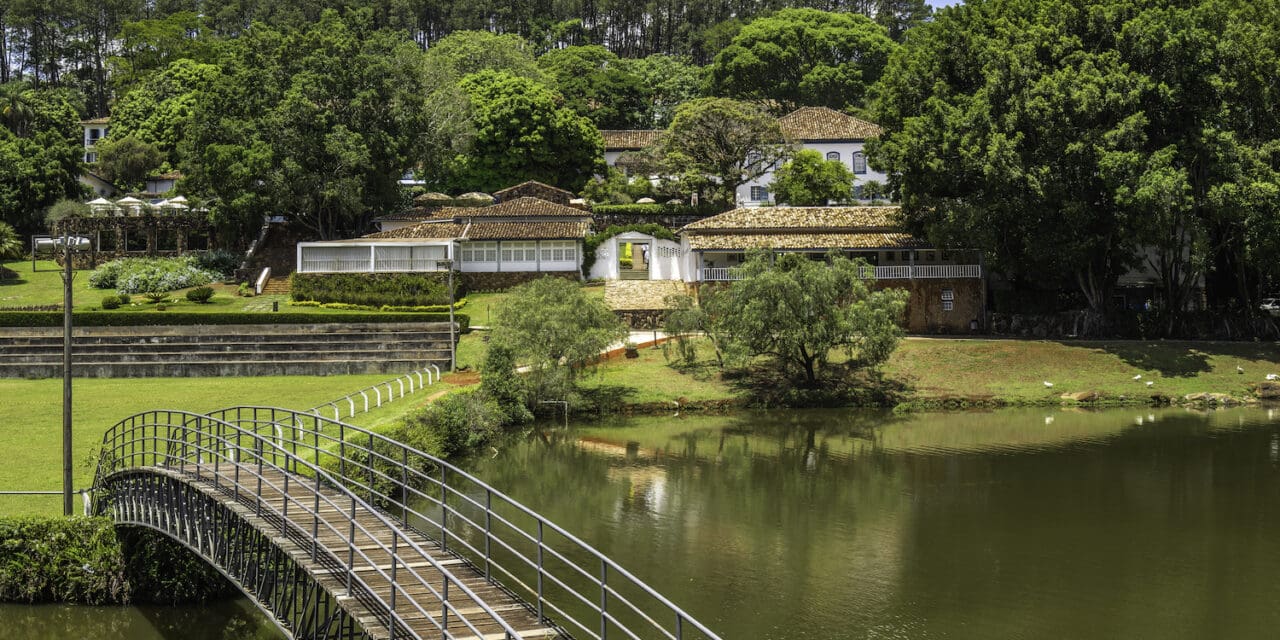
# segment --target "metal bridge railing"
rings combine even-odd
[[[161,410],[137,414],[122,421],[106,432],[94,484],[94,513],[102,513],[111,509],[111,475],[120,472],[149,467],[194,474],[208,481],[210,475],[215,489],[254,510],[258,517],[276,524],[281,535],[299,542],[317,564],[341,567],[347,591],[370,608],[394,638],[422,638],[404,618],[426,619],[436,631],[430,637],[459,638],[494,638],[494,631],[482,632],[480,626],[499,627],[504,640],[520,639],[522,635],[393,521],[346,487],[349,482],[296,455],[297,443],[288,441],[297,431],[286,432],[280,424],[247,420],[233,423],[194,413]],[[320,538],[329,533],[344,541],[338,551],[322,549]],[[410,596],[409,589],[425,590],[429,596]],[[279,499],[278,505],[263,496]]]
[[[719,640],[719,636],[648,585],[596,549],[519,502],[448,462],[369,430],[308,413],[268,407],[234,407],[209,414],[248,430],[279,429],[291,454],[310,457],[354,493],[379,506],[405,526],[415,529],[466,560],[486,576],[534,605],[540,617],[548,618],[576,638],[687,639]]]

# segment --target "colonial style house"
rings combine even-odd
[[[81,122],[83,130],[83,145],[84,149],[83,162],[88,163],[93,163],[97,162],[97,157],[96,146],[99,141],[107,137],[109,128],[110,121],[110,117],[100,117],[98,118],[88,119]]]
[[[679,243],[633,233],[604,240],[597,249],[591,277],[627,279],[640,272],[652,280],[679,280],[698,285],[733,281],[738,278],[738,268],[751,250],[764,250],[776,253],[804,253],[821,260],[831,250],[868,262],[864,275],[881,287],[897,287],[909,290],[907,328],[914,332],[967,332],[982,322],[985,301],[984,270],[977,252],[941,250],[903,231],[898,223],[898,206],[856,206],[852,207],[743,207],[686,225],[678,231]]]
[[[846,165],[855,175],[854,191],[856,200],[868,200],[863,195],[863,186],[871,180],[883,184],[887,181],[887,175],[870,167],[863,148],[867,140],[877,137],[881,132],[879,125],[824,107],[804,107],[779,118],[778,123],[785,136],[801,149],[815,150],[828,160],[838,161]],[[662,131],[658,130],[603,130],[602,134],[605,144],[605,161],[610,166],[618,166],[621,160],[625,171],[625,154],[638,151],[655,143]],[[769,191],[769,185],[774,179],[773,170],[739,187],[735,198],[740,206],[756,206],[774,203],[774,197]]]
[[[471,289],[500,289],[543,275],[555,275],[576,279],[580,278],[583,242],[589,229],[590,212],[530,197],[520,197],[483,207],[443,207],[422,215],[426,218],[416,223],[347,240],[299,243],[297,249],[297,273],[364,273],[457,270]]]

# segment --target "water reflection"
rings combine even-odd
[[[634,419],[552,431],[475,464],[477,473],[613,555],[730,638],[1269,637],[1280,620],[1280,539],[1274,534],[1280,524],[1280,431],[1268,410],[1213,412],[1124,410],[1101,412],[1036,410],[954,415],[896,416],[877,412],[815,411],[716,417]]]
[[[285,636],[245,598],[179,607],[140,606],[136,607],[100,607],[57,605],[30,605],[0,604],[0,620],[3,624],[3,637],[26,640],[62,640],[68,638],[90,638],[104,640],[282,640]]]

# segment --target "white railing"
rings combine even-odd
[[[442,271],[446,270],[440,265],[441,261],[433,259],[409,258],[384,258],[375,259],[374,272],[409,272]]]
[[[901,266],[890,266],[862,267],[859,274],[862,278],[882,280],[899,279],[940,279],[981,278],[981,265],[903,265]],[[709,267],[700,269],[700,281],[707,282],[730,281],[741,280],[740,270],[735,267]]]
[[[369,272],[369,259],[341,259],[319,258],[317,259],[303,259],[300,271],[307,273],[332,273]]]
[[[270,267],[265,267],[261,272],[255,283],[255,295],[261,295],[267,283],[270,279],[271,273]]]
[[[712,267],[701,269],[701,281],[734,281],[742,279],[738,268]]]
[[[331,410],[334,420],[341,420],[344,409],[349,418],[400,398],[404,398],[406,394],[412,394],[439,381],[441,377],[440,367],[433,364],[404,375],[377,384],[346,395],[331,402],[323,403],[306,411],[306,413],[322,416]]]

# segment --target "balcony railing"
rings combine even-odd
[[[915,266],[903,265],[901,266],[887,266],[863,267],[860,272],[862,278],[884,280],[901,279],[942,279],[981,278],[981,265],[919,265]],[[709,282],[732,281],[741,279],[739,267],[709,267],[700,269],[700,281]]]

